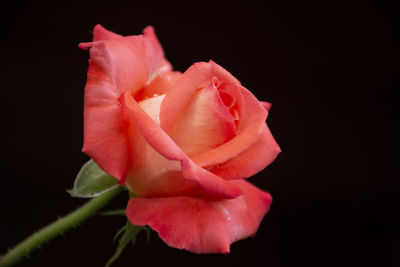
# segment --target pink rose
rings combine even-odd
[[[244,179],[257,173],[271,163],[280,151],[265,122],[270,104],[259,101],[227,71],[212,61],[196,63],[183,73],[174,72],[166,59],[152,27],[147,27],[142,35],[124,37],[108,31],[98,24],[94,29],[93,42],[79,44],[82,49],[90,48],[90,62],[85,92],[84,115],[84,141],[83,150],[105,171],[116,178],[138,197],[130,198],[126,212],[128,219],[135,225],[150,225],[168,245],[198,253],[228,253],[231,243],[255,234],[263,217],[268,211],[272,200],[270,195],[252,185]]]

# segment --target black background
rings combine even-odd
[[[250,180],[272,194],[274,199],[271,211],[264,219],[256,236],[233,244],[229,255],[197,255],[167,247],[154,232],[150,245],[146,244],[144,236],[140,236],[135,249],[128,248],[114,266],[157,266],[161,265],[193,266],[399,266],[399,228],[396,202],[399,191],[398,186],[395,120],[396,90],[399,84],[399,49],[398,6],[386,1],[313,1],[267,1],[263,4],[249,1],[209,2],[142,1],[77,3],[65,2],[16,1],[1,7],[1,65],[2,165],[0,192],[0,251],[4,251],[46,224],[76,208],[85,201],[71,198],[64,190],[72,186],[76,173],[88,157],[81,153],[83,98],[89,54],[77,48],[79,42],[90,41],[92,27],[98,23],[113,31],[125,35],[139,34],[146,25],[153,25],[168,58],[177,70],[184,72],[193,62],[212,59],[226,68],[260,99],[274,103],[267,122],[283,151],[272,165]],[[124,218],[96,217],[35,252],[19,266],[102,266],[114,251],[113,235],[124,223]],[[111,203],[116,207],[125,205],[126,198],[122,197]]]

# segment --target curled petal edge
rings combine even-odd
[[[148,225],[157,232],[161,239],[170,246],[180,249],[184,249],[196,253],[222,253],[226,254],[230,252],[230,244],[236,241],[255,235],[264,216],[269,211],[272,200],[271,195],[261,190],[249,183],[243,180],[236,180],[231,182],[244,190],[242,195],[234,199],[208,201],[200,198],[179,196],[177,197],[155,198],[144,198],[136,197],[130,199],[126,211],[127,216],[132,224],[141,226]]]
[[[195,181],[199,188],[200,195],[207,198],[221,198],[228,199],[235,198],[242,194],[242,191],[236,186],[195,164],[156,123],[142,110],[138,104],[128,92],[121,97],[121,102],[127,113],[127,117],[132,118],[135,122],[140,132],[149,144],[158,152],[166,158],[170,160],[176,160],[181,163],[183,178],[191,181]]]

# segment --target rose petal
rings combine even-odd
[[[166,91],[166,96],[162,104],[160,114],[161,122],[161,126],[167,133],[171,132],[176,122],[190,99],[194,93],[196,89],[206,86],[212,77],[211,69],[211,65],[207,63],[203,62],[199,62],[192,65],[189,69],[185,71],[182,75],[176,82],[173,90]]]
[[[139,194],[152,195],[174,195],[181,194],[200,195],[205,197],[220,198],[234,198],[241,194],[241,190],[236,187],[225,180],[198,166],[191,161],[187,156],[153,119],[147,115],[128,92],[121,99],[121,103],[124,110],[124,118],[126,119],[129,131],[137,131],[133,126],[137,126],[137,128],[143,136],[146,142],[141,141],[135,142],[135,139],[131,139],[134,143],[130,144],[134,147],[137,144],[148,143],[154,149],[154,153],[150,154],[149,161],[143,163],[143,168],[132,168],[132,172],[128,176],[127,184],[132,191],[143,189],[146,192],[139,192]],[[182,175],[178,175],[176,167],[170,169],[167,160],[172,160],[180,162]],[[148,168],[156,168],[161,170],[150,173],[148,177],[142,177],[138,175],[142,170],[146,172]],[[143,156],[144,151],[140,150],[136,156],[136,163],[145,160]],[[164,158],[165,162],[160,164],[156,154],[161,154]],[[161,169],[166,167],[166,171]],[[133,135],[138,136],[135,132]]]
[[[260,101],[261,105],[265,108],[266,111],[269,111],[271,109],[272,105],[271,103],[264,101]]]
[[[93,32],[93,41],[97,41],[115,39],[124,38],[123,36],[110,31],[104,28],[102,25],[98,24],[94,27]]]
[[[256,98],[248,90],[241,86],[240,87],[240,92],[243,98],[243,105],[240,117],[237,136],[224,144],[212,150],[206,151],[200,154],[193,156],[192,160],[204,168],[218,164],[222,164],[250,148],[260,137],[261,132],[267,116],[267,112]]]
[[[142,134],[137,126],[135,118],[128,109],[124,115],[130,142],[130,150],[133,156],[128,175],[126,185],[129,190],[135,194],[141,196],[167,196],[181,193],[185,194],[196,193],[197,183],[194,181],[190,181],[183,178],[180,163],[177,161],[168,159],[155,150],[147,141]],[[155,123],[159,125],[159,119],[160,103],[163,99],[165,95],[161,95],[144,100],[138,103],[140,109],[146,113]],[[122,100],[122,106],[127,109],[124,100]]]
[[[91,48],[90,51],[91,63],[96,64],[98,70],[103,72],[109,77],[117,95],[121,95],[124,91],[131,90],[134,92],[142,88],[147,82],[149,74],[149,68],[147,64],[145,45],[142,36],[133,36],[129,39],[125,38],[100,41],[80,45],[81,48]]]
[[[252,176],[256,174],[272,163],[277,156],[281,151],[278,145],[274,139],[269,129],[265,123],[260,136],[256,143],[252,145],[249,149],[241,153],[235,157],[223,164],[219,164],[210,170],[217,175],[226,179],[236,179],[247,178]]]
[[[173,86],[177,79],[181,76],[181,72],[164,71],[158,74],[154,79],[135,95],[135,100],[139,101],[152,97],[156,95],[160,95],[165,94],[166,90],[173,89]]]
[[[218,91],[213,82],[211,82],[208,86],[194,93],[185,109],[182,111],[182,115],[177,122],[170,135],[177,144],[189,157],[214,148],[228,141],[236,136],[236,127],[232,116],[229,111],[220,98]]]
[[[100,167],[111,175],[117,178],[122,185],[125,178],[131,162],[131,153],[129,149],[129,141],[126,135],[126,126],[122,119],[122,111],[118,100],[122,93],[129,91],[133,93],[143,88],[152,74],[151,69],[158,63],[160,68],[166,61],[161,57],[163,53],[156,50],[161,48],[150,32],[145,37],[141,36],[121,37],[104,29],[99,25],[94,28],[94,42],[79,44],[82,49],[90,48],[90,57],[87,83],[85,89],[84,120],[84,140],[83,151],[93,158]]]
[[[260,101],[260,102],[266,111],[269,111],[271,109],[272,105],[271,103],[264,101]]]
[[[236,85],[241,85],[240,81],[235,78],[234,76],[221,66],[214,62],[214,61],[211,60],[207,63],[209,64],[213,67],[212,68],[214,75],[218,77],[221,81],[228,81],[235,84]]]
[[[231,114],[234,120],[236,128],[239,129],[239,122],[240,118],[244,115],[243,111],[244,103],[243,96],[241,92],[241,86],[236,84],[234,84],[227,82],[221,82],[221,83],[218,89],[219,89],[219,93],[221,98],[224,102],[224,104],[228,107]]]
[[[235,180],[231,182],[243,190],[244,194],[234,199],[210,201],[193,197],[145,198],[131,198],[128,204],[126,211],[127,216],[132,224],[141,226],[148,225],[159,234],[160,238],[166,242],[170,246],[181,249],[185,249],[197,253],[229,253],[230,249],[230,244],[238,240],[246,238],[255,234],[264,215],[268,212],[272,199],[268,193],[262,191],[244,180]]]
[[[192,65],[177,81],[174,86],[174,90],[171,90],[166,93],[166,97],[162,105],[161,112],[161,126],[168,134],[172,131],[174,126],[179,119],[195,91],[200,88],[207,86],[211,82],[213,77],[217,77],[221,81],[229,82],[236,85],[240,85],[240,82],[224,69],[212,61],[208,62],[210,63],[199,62]]]
[[[159,41],[158,40],[153,27],[148,25],[143,31],[143,35],[145,46],[147,58],[147,64],[149,68],[149,72],[151,75],[148,80],[152,80],[155,76],[164,71],[172,70],[170,63],[166,60],[164,56],[164,52]],[[130,38],[132,37],[127,37]]]
[[[95,160],[98,165],[105,171],[118,179],[122,184],[126,174],[130,163],[130,153],[127,147],[128,140],[127,139],[124,126],[122,119],[122,114],[118,100],[118,95],[122,90],[115,85],[108,66],[109,56],[104,45],[97,43],[91,49],[91,58],[85,92],[84,115],[84,142],[82,150]]]
[[[160,113],[161,127],[167,132],[172,134],[177,123],[182,115],[191,98],[197,89],[204,87],[216,76],[222,82],[227,82],[235,85],[236,90],[230,89],[230,93],[235,94],[235,98],[238,102],[238,112],[240,116],[237,136],[227,142],[215,148],[193,156],[192,160],[203,167],[207,167],[223,163],[243,152],[248,149],[256,142],[260,135],[262,126],[265,122],[267,115],[267,111],[262,107],[261,103],[228,72],[214,62],[207,63],[201,62],[193,65],[177,80],[174,86],[174,90],[167,91],[165,99],[162,104]]]

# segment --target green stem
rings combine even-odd
[[[32,251],[44,243],[53,239],[62,233],[76,226],[97,213],[102,208],[121,192],[123,188],[119,186],[94,198],[81,207],[62,218],[54,222],[35,233],[12,249],[6,254],[0,257],[0,267],[7,267],[12,266],[19,262],[23,257],[28,255]]]

